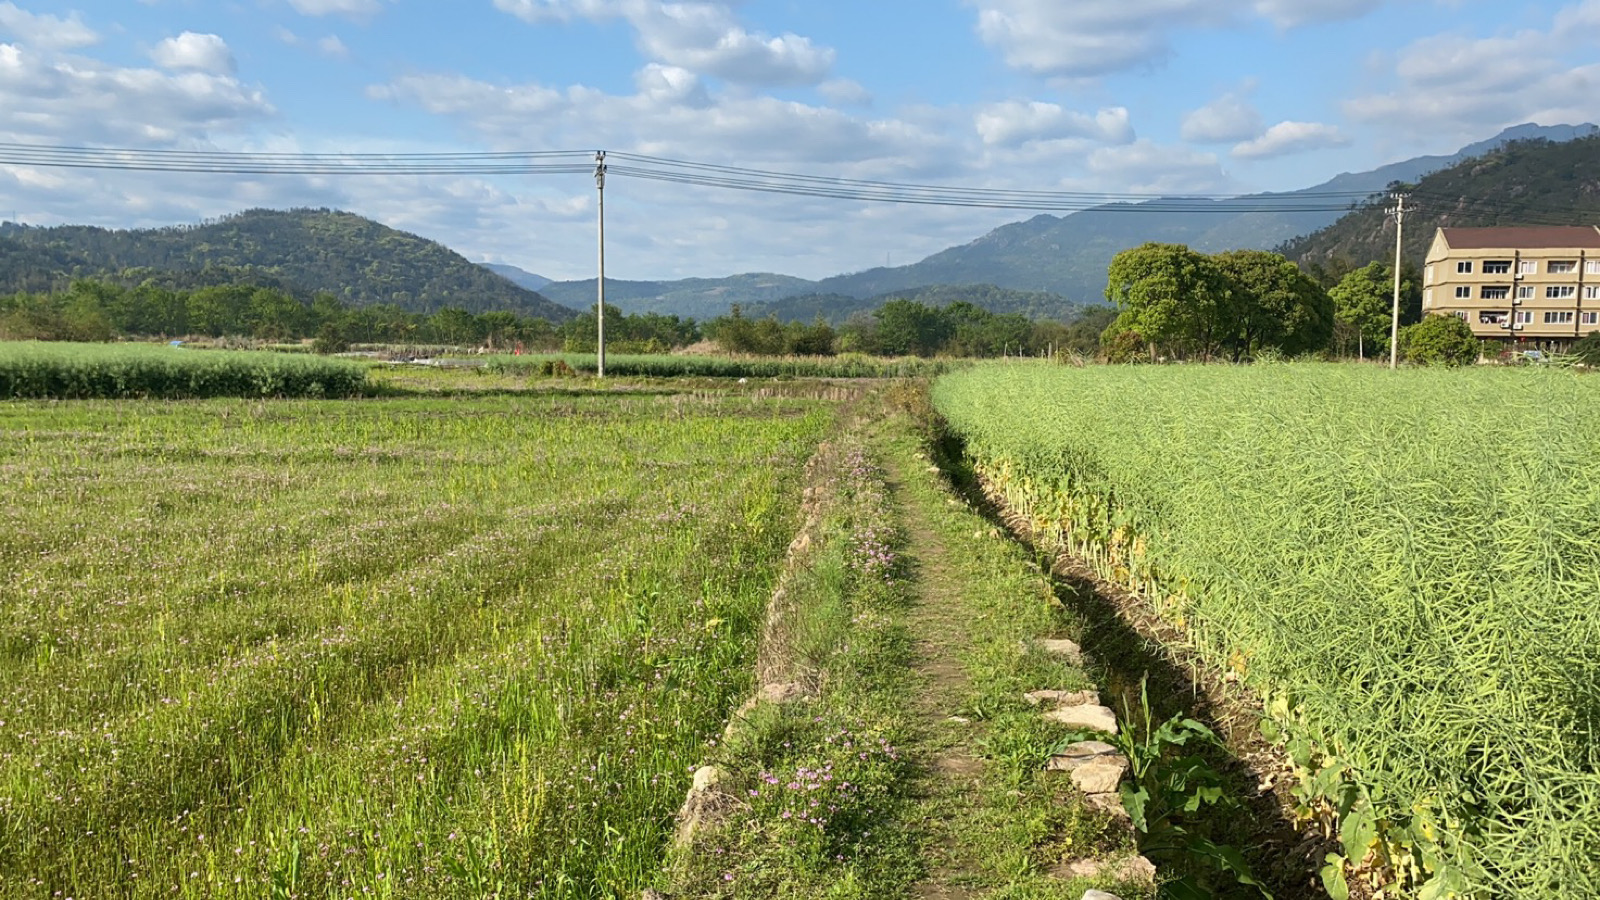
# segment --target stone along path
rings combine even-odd
[[[1079,900],[1088,888],[1150,881],[1153,871],[1133,851],[1113,792],[1127,763],[1105,744],[1080,745],[1047,765],[1055,774],[1004,772],[1004,764],[984,758],[997,729],[1033,728],[1041,734],[1067,733],[1074,724],[1113,730],[1117,727],[1080,669],[1076,645],[1053,632],[1063,623],[1050,604],[1048,584],[1018,549],[945,489],[937,468],[901,449],[882,454],[904,533],[913,600],[905,621],[913,642],[918,686],[913,702],[916,744],[910,749],[924,762],[914,790],[917,814],[907,825],[925,833],[925,878],[912,889],[916,900],[959,900],[982,897],[1001,887],[1024,888],[1017,896]],[[1075,834],[1088,858],[1048,864],[1053,857],[1039,848],[1063,847],[1060,855],[1071,858]],[[1013,709],[1008,720],[990,717],[997,692]],[[1086,797],[1072,786],[1099,791],[1101,796]],[[1089,897],[1116,897],[1089,889]]]

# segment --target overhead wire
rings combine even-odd
[[[621,177],[691,187],[844,201],[967,208],[1130,214],[1332,213],[1367,208],[1385,193],[1359,190],[1322,190],[1250,195],[1207,193],[1188,194],[969,187],[866,179],[777,171],[624,152],[604,153],[608,173]],[[263,176],[276,175],[325,176],[520,176],[593,174],[597,151],[561,150],[467,152],[371,152],[325,153],[79,147],[0,142],[0,165],[160,173]],[[1527,224],[1569,224],[1572,211],[1487,197],[1468,200],[1464,212],[1514,216]],[[1412,196],[1424,205],[1462,206],[1462,198],[1413,189]]]
[[[1332,203],[1332,199],[1365,196],[1359,192],[1324,192],[1277,200],[1271,194],[1244,198],[1222,194],[1182,196],[1166,194],[975,188],[854,179],[764,170],[614,152],[607,157],[633,164],[607,164],[608,172],[623,177],[697,187],[864,202],[1049,211],[1080,211],[1092,208],[1142,212],[1322,212],[1347,210],[1350,202]],[[0,142],[0,165],[12,165],[141,172],[230,175],[531,175],[586,174],[593,171],[592,151],[519,151],[435,153],[306,153],[74,147]]]

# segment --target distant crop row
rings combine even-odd
[[[977,465],[1042,532],[1096,561],[1105,574],[1137,587],[1154,612],[1183,629],[1201,651],[1257,688],[1299,774],[1301,815],[1339,829],[1350,866],[1335,858],[1323,875],[1338,897],[1348,870],[1426,898],[1600,896],[1600,461],[1600,381],[1558,371],[1389,372],[1355,367],[1297,365],[1242,368],[1062,368],[988,365],[937,381],[934,400]]]
[[[253,397],[343,397],[362,393],[366,384],[366,368],[347,361],[278,354],[189,350],[167,346],[71,344],[13,342],[0,344],[0,399],[37,398],[68,399]]]
[[[787,357],[755,357],[735,358],[718,356],[669,355],[608,355],[606,361],[607,375],[639,377],[786,377],[871,378],[933,376],[952,369],[950,362],[915,358],[883,359],[858,356],[801,358]],[[574,371],[592,374],[597,370],[597,358],[591,354],[565,354],[559,355],[506,356],[492,357],[486,367],[495,373],[521,375],[549,374],[555,361],[560,360]]]

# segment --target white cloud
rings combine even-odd
[[[1186,29],[1221,26],[1252,15],[1266,18],[1283,27],[1357,17],[1381,5],[1386,0],[964,0],[978,11],[977,30],[984,42],[999,51],[1009,66],[1038,75],[1076,79],[1096,77],[1122,70],[1160,65],[1172,54],[1168,35]]]
[[[6,97],[6,115],[0,118],[0,140],[28,143],[101,144],[120,146],[172,145],[186,141],[204,141],[209,133],[236,131],[270,117],[274,111],[260,90],[245,87],[232,76],[201,71],[167,72],[151,68],[121,68],[78,58],[60,58],[25,48],[12,47],[0,55],[0,96]]]
[[[728,0],[693,0],[689,2],[661,2],[657,0],[495,0],[495,7],[535,25],[581,18],[595,19],[624,18],[635,30],[639,49],[653,61],[742,84],[769,85],[809,85],[823,83],[831,70],[837,54],[830,48],[818,47],[808,38],[790,33],[775,36],[746,30],[737,19]]]
[[[337,35],[330,35],[320,39],[317,43],[318,52],[325,56],[335,59],[347,59],[350,55],[349,49]]]
[[[1600,24],[1600,0],[1587,0],[1562,8],[1553,15],[1548,29],[1531,28],[1478,39],[1458,32],[1420,38],[1381,64],[1394,73],[1391,90],[1354,97],[1341,104],[1346,116],[1381,127],[1385,133],[1435,146],[1441,141],[1455,147],[1505,127],[1531,121],[1546,124],[1590,122],[1600,118],[1600,65],[1592,62]]]
[[[532,24],[570,21],[577,18],[602,18],[620,16],[629,4],[624,0],[494,0],[495,8],[518,17]]]
[[[1128,143],[1134,139],[1128,109],[1120,107],[1103,109],[1093,116],[1066,109],[1053,103],[1009,101],[985,107],[975,118],[976,129],[985,144],[1013,146],[1031,141],[1085,138],[1104,143]]]
[[[341,15],[357,19],[370,18],[382,10],[382,0],[288,0],[290,6],[302,15],[318,17],[332,15]]]
[[[1230,178],[1222,169],[1216,155],[1176,146],[1159,145],[1144,138],[1125,146],[1102,147],[1092,152],[1088,159],[1088,171],[1098,178],[1094,180],[1101,185],[1114,184],[1119,190],[1141,193],[1154,193],[1175,195],[1225,192],[1235,188]]]
[[[1263,124],[1261,115],[1249,100],[1237,93],[1228,93],[1209,104],[1189,113],[1183,120],[1180,134],[1183,140],[1195,143],[1232,143],[1251,139],[1262,134]]]
[[[220,36],[213,34],[202,34],[185,31],[179,36],[163,40],[150,52],[151,60],[163,68],[177,70],[190,70],[220,74],[232,73],[236,68],[234,56],[226,43]]]
[[[1241,159],[1261,159],[1348,145],[1351,141],[1336,127],[1328,124],[1285,121],[1272,126],[1260,137],[1239,144],[1233,148],[1232,155]]]
[[[684,104],[700,107],[708,105],[709,99],[703,84],[694,73],[682,68],[650,63],[636,74],[635,81],[640,96],[656,103],[667,104]]]
[[[864,86],[853,80],[847,79],[831,79],[817,86],[822,97],[831,103],[841,106],[870,106],[873,102],[873,96]]]
[[[1292,27],[1311,23],[1355,19],[1383,5],[1386,0],[1259,0],[1254,5],[1256,12],[1283,27]]]
[[[19,8],[12,2],[0,2],[0,33],[12,36],[27,46],[54,49],[72,49],[96,44],[101,38],[98,34],[83,23],[79,14],[74,12],[64,18],[46,14],[33,14]]]

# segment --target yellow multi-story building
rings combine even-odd
[[[1600,328],[1600,227],[1536,227],[1439,228],[1427,257],[1424,275],[1423,313],[1453,314],[1467,322],[1477,337],[1505,341],[1521,348],[1563,352],[1576,340]]]

